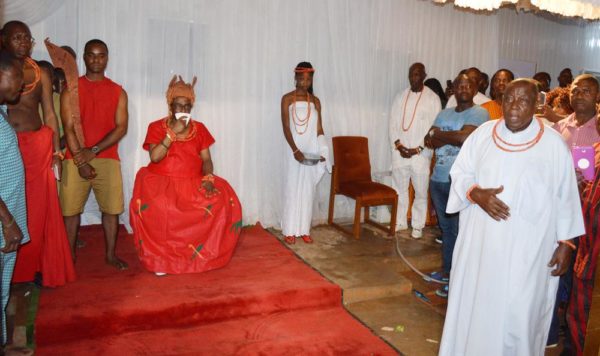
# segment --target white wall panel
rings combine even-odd
[[[159,88],[166,86],[173,72],[196,74],[199,79],[194,116],[206,123],[217,141],[212,150],[217,173],[230,181],[242,200],[245,221],[249,223],[259,220],[266,226],[278,226],[281,208],[282,156],[286,148],[280,125],[280,97],[293,88],[293,67],[302,60],[310,60],[316,67],[315,90],[322,102],[326,135],[363,135],[369,138],[373,170],[389,169],[390,155],[387,139],[387,117],[393,96],[408,85],[407,70],[411,62],[422,61],[431,77],[437,77],[442,83],[454,77],[460,69],[476,66],[491,74],[497,68],[499,58],[535,61],[555,78],[563,66],[599,68],[597,62],[600,29],[596,26],[567,25],[543,19],[534,15],[505,10],[493,14],[481,15],[422,0],[236,0],[112,0],[90,1],[65,0],[41,22],[29,23],[38,42],[34,58],[47,58],[40,39],[50,36],[55,43],[69,45],[81,54],[85,41],[97,37],[106,41],[110,49],[108,75],[128,90],[130,102],[130,129],[120,148],[123,159],[126,200],[130,197],[135,171],[148,162],[147,153],[140,148],[148,123],[166,114],[167,109]],[[326,216],[330,176],[325,176],[318,189],[314,220],[323,221]],[[339,212],[350,215],[352,210],[342,199]],[[168,27],[168,23],[185,24],[185,29]],[[177,31],[185,31],[184,35],[175,38]],[[127,213],[121,219],[128,222]],[[164,36],[157,33],[162,27]]]

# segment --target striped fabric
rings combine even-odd
[[[596,128],[597,115],[589,120],[582,126],[578,127],[575,118],[575,112],[564,119],[553,125],[553,128],[561,134],[567,143],[569,147],[576,146],[592,146],[600,141],[600,135]]]
[[[595,178],[588,185],[585,189],[582,195],[583,210],[586,227],[586,234],[579,238],[579,245],[574,267],[574,273],[573,286],[567,314],[567,318],[568,324],[577,356],[582,354],[585,340],[587,324],[592,298],[595,274],[600,247],[600,142],[594,146],[596,153],[596,165]]]

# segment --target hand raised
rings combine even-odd
[[[180,119],[176,119],[173,125],[172,129],[175,134],[181,134],[187,128],[185,116]]]
[[[484,189],[479,187],[473,189],[470,194],[471,199],[483,209],[489,216],[498,221],[503,220],[507,220],[510,216],[510,209],[505,203],[496,196],[502,192],[504,188],[500,186],[501,187]]]

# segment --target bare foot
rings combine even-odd
[[[7,345],[4,349],[4,355],[9,356],[25,356],[34,355],[34,351],[33,350],[26,347],[23,347],[11,345]]]
[[[119,270],[124,270],[128,269],[128,264],[115,256],[111,258],[106,258],[106,263],[118,269]]]

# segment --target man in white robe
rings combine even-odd
[[[424,146],[424,138],[428,133],[437,115],[441,110],[441,103],[439,97],[430,89],[423,84],[426,77],[425,66],[420,63],[413,63],[409,69],[409,78],[410,86],[396,97],[392,106],[389,124],[389,136],[392,152],[392,185],[398,194],[398,205],[396,223],[396,231],[407,230],[408,192],[411,180],[415,193],[411,214],[412,238],[421,238],[426,219],[427,207],[427,198],[432,150]]]
[[[449,301],[439,355],[487,355],[543,355],[549,329],[559,276],[568,269],[572,252],[572,238],[582,235],[585,231],[571,154],[559,134],[533,119],[537,101],[538,90],[534,82],[528,79],[519,79],[507,85],[502,104],[504,120],[489,121],[474,131],[465,142],[450,172],[452,183],[447,209],[448,213],[460,212],[459,233],[454,252],[449,291]]]

